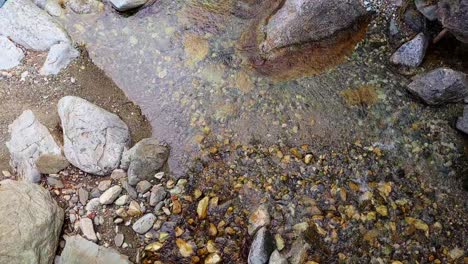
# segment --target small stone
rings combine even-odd
[[[184,240],[183,240],[179,238],[177,239],[176,240],[176,244],[179,249],[180,254],[184,257],[190,257],[193,253],[193,249],[192,245],[191,245]]]
[[[129,202],[130,198],[128,195],[124,195],[120,197],[115,201],[115,203],[116,205],[121,206],[125,205]]]
[[[264,226],[268,226],[270,223],[270,215],[268,211],[268,206],[265,204],[260,204],[262,205],[258,206],[256,210],[250,215],[249,220],[248,233],[249,235],[253,235],[258,229]]]
[[[167,195],[167,193],[165,189],[161,186],[153,186],[150,196],[150,200],[149,202],[150,206],[154,206],[160,202],[164,200]]]
[[[285,247],[285,243],[281,235],[280,234],[276,234],[275,237],[275,243],[278,251],[280,251]]]
[[[148,0],[111,0],[112,6],[117,10],[121,12],[126,11],[140,7],[144,5],[147,1]]]
[[[102,192],[106,191],[111,185],[111,180],[102,180],[104,181],[100,181],[97,188]]]
[[[204,263],[207,264],[216,264],[221,262],[222,260],[222,259],[219,255],[218,253],[212,253],[208,255],[205,259]]]
[[[133,224],[132,228],[136,233],[140,234],[144,234],[149,231],[152,227],[156,219],[156,216],[150,213],[145,215],[139,219]]]
[[[61,180],[54,177],[47,177],[47,184],[50,186],[57,188],[64,188],[63,182]]]
[[[96,234],[94,230],[93,224],[91,219],[87,218],[82,218],[80,221],[80,227],[83,234],[86,238],[94,242],[98,241],[97,240]]]
[[[83,205],[85,205],[87,202],[89,197],[89,193],[84,188],[80,188],[78,191],[78,195],[80,203]]]
[[[48,154],[42,154],[36,161],[36,165],[39,171],[43,174],[56,174],[68,167],[70,163],[66,160],[64,156],[60,155]]]
[[[163,172],[160,172],[156,173],[154,177],[159,180],[160,180],[164,177],[165,173]]]
[[[100,196],[99,200],[101,204],[112,204],[117,198],[120,194],[122,190],[123,189],[119,186],[117,185],[110,188],[106,191]]]
[[[114,224],[121,224],[123,221],[123,219],[121,218],[117,218],[114,220]]]
[[[124,170],[120,169],[116,169],[112,172],[111,177],[112,179],[117,180],[124,178],[128,177],[127,176],[126,172]]]
[[[390,60],[394,64],[401,65],[409,67],[418,67],[422,62],[424,58],[429,42],[429,38],[422,33],[419,33],[415,38],[408,42],[404,44],[392,55]]]
[[[269,232],[266,227],[263,227],[258,230],[252,243],[250,249],[248,257],[248,264],[263,264],[268,263],[271,254],[274,250],[273,238]]]
[[[12,176],[10,172],[6,170],[5,170],[3,171],[2,172],[3,176],[9,178]]]
[[[154,242],[150,244],[145,247],[145,249],[146,251],[155,252],[159,251],[164,245],[163,243],[158,242]]]
[[[114,237],[114,244],[118,247],[122,246],[122,245],[124,241],[124,235],[120,233],[118,234]]]
[[[313,158],[313,155],[311,154],[306,154],[304,159],[304,163],[306,164],[310,164]]]
[[[180,214],[182,211],[182,206],[179,200],[175,200],[173,203],[173,207],[172,212],[174,214]]]
[[[133,217],[134,216],[138,216],[142,214],[142,211],[140,205],[135,201],[131,201],[128,209],[127,212],[128,215]]]
[[[199,219],[205,219],[207,216],[209,200],[209,197],[207,196],[200,200],[197,207],[197,214]]]
[[[94,198],[92,199],[87,203],[85,208],[87,212],[97,211],[101,203],[100,204],[100,199],[98,198]]]
[[[271,264],[288,264],[288,262],[286,258],[281,255],[278,251],[279,250],[275,250],[271,255],[268,263]]]
[[[136,185],[136,189],[138,193],[144,193],[148,191],[150,188],[151,190],[152,184],[148,181],[144,180],[137,183],[139,184]]]
[[[134,199],[137,199],[138,195],[135,189],[131,186],[128,183],[125,179],[121,179],[120,183],[121,181],[122,186],[127,192],[130,197]]]

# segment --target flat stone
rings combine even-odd
[[[120,254],[115,250],[110,248],[103,247],[85,239],[78,235],[69,237],[67,235],[65,238],[66,242],[65,247],[61,255],[60,260],[60,264],[80,264],[85,263],[102,264],[106,264],[110,263],[115,264],[128,264],[132,263],[128,259],[128,257]]]
[[[64,134],[64,152],[66,157],[73,165],[86,172],[98,175],[108,175],[119,166],[120,161],[124,148],[128,146],[130,141],[130,134],[127,126],[118,116],[103,109],[81,98],[72,96],[66,96],[59,100],[58,106],[58,110],[61,121]]]
[[[115,237],[114,238],[114,242],[117,247],[121,247],[124,241],[124,235],[120,233],[118,235],[117,233]]]
[[[129,184],[133,186],[142,180],[150,180],[163,166],[167,160],[169,153],[168,147],[161,143],[157,139],[151,138],[146,138],[137,143],[129,150],[123,153],[121,164],[121,168],[127,169],[128,179]]]
[[[19,65],[24,57],[24,54],[22,50],[15,46],[15,44],[5,37],[0,35],[0,70],[7,70],[15,67]]]
[[[390,59],[393,64],[395,64],[410,67],[418,67],[423,61],[429,42],[429,38],[422,33],[420,33],[410,41],[404,44],[392,55]]]
[[[123,189],[119,186],[117,185],[112,187],[107,190],[100,196],[99,200],[101,204],[112,204],[117,198],[120,194],[122,190]]]
[[[82,205],[86,205],[87,201],[88,201],[89,195],[88,190],[87,192],[84,188],[80,188],[78,191],[78,194],[79,200]]]
[[[251,245],[248,257],[248,264],[263,264],[268,263],[271,253],[275,250],[274,244],[274,240],[272,236],[266,227],[261,227],[257,232]]]
[[[10,164],[16,171],[21,178],[31,182],[39,182],[41,175],[36,165],[36,160],[42,155],[46,154],[57,155],[61,155],[61,150],[46,127],[39,122],[31,110],[26,110],[9,126],[10,138],[6,145],[10,153]]]
[[[150,200],[149,202],[150,206],[155,206],[160,202],[164,200],[167,195],[167,191],[161,186],[153,186],[150,196]]]
[[[83,233],[84,237],[94,242],[98,241],[97,240],[97,237],[95,232],[92,220],[86,217],[80,220],[80,226],[81,230]]]
[[[136,186],[136,189],[138,193],[145,193],[150,189],[152,188],[152,184],[149,182],[145,180],[144,181],[140,181]]]
[[[140,7],[146,4],[147,0],[110,0],[110,1],[115,9],[122,12],[125,11],[126,11]]]
[[[5,180],[0,182],[0,232],[1,236],[0,243],[0,263],[52,263],[54,259],[61,231],[64,218],[64,213],[51,196],[49,191],[38,185],[22,181]]]
[[[59,43],[51,47],[45,62],[43,66],[39,72],[42,75],[55,75],[59,73],[63,69],[67,67],[74,59],[78,57],[80,53],[69,43]]]
[[[63,155],[47,154],[41,154],[36,161],[36,166],[40,173],[45,174],[56,174],[68,167],[70,163],[67,161]]]
[[[458,118],[456,126],[457,128],[458,129],[466,134],[468,134],[468,106],[466,106],[464,107],[463,116]]]
[[[427,73],[419,75],[413,78],[413,81],[406,87],[410,92],[415,95],[427,104],[432,105],[440,105],[450,103],[462,102],[468,95],[468,78],[466,74],[446,68],[438,68]]]
[[[55,21],[51,16],[37,6],[32,1],[26,0],[16,0],[12,1],[7,1],[0,10],[0,35],[8,37],[16,43],[28,49],[39,51],[47,51],[54,45],[61,43],[69,43],[71,42],[67,34],[60,24]]]
[[[102,180],[104,181],[100,181],[97,188],[101,191],[103,192],[105,191],[111,186],[112,182],[111,180]]]
[[[47,177],[47,184],[50,186],[57,188],[62,188],[64,187],[63,183],[60,179],[53,177]]]
[[[90,212],[97,211],[100,205],[101,205],[100,200],[99,198],[93,198],[87,203],[85,207],[86,211]]]
[[[136,233],[140,234],[144,234],[149,231],[152,227],[156,219],[156,216],[151,213],[145,215],[139,219],[133,224],[132,228]]]

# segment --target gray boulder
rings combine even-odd
[[[122,12],[125,11],[126,11],[140,7],[146,4],[147,0],[110,0],[110,1],[115,9]]]
[[[270,256],[275,249],[273,238],[271,234],[266,227],[261,227],[257,232],[251,246],[248,257],[248,264],[265,264],[269,262]]]
[[[62,69],[68,66],[70,62],[79,56],[79,52],[69,43],[59,43],[51,47],[46,60],[43,66],[40,70],[40,75],[55,75],[59,73]]]
[[[43,10],[38,7],[31,0],[15,0],[13,1],[7,1],[0,10],[0,34],[8,37],[18,44],[28,49],[39,51],[47,51],[54,45],[60,43],[71,42],[67,34],[61,26],[50,16]]]
[[[261,44],[263,52],[269,52],[275,49],[284,48],[289,46],[318,41],[331,37],[340,32],[356,25],[359,20],[367,16],[367,12],[361,4],[359,0],[318,0],[314,1],[304,0],[286,0],[281,8],[270,18],[266,27],[266,40]]]
[[[15,46],[15,44],[11,42],[8,38],[0,35],[0,70],[5,70],[10,69],[19,65],[24,57],[23,51]]]
[[[63,210],[59,207],[48,191],[38,185],[25,182],[19,182],[10,180],[0,181],[0,263],[48,264],[53,262],[63,222],[64,216]]]
[[[423,61],[429,42],[429,38],[422,33],[420,33],[410,41],[404,44],[392,55],[390,60],[394,64],[410,67],[418,67]]]
[[[112,249],[100,246],[92,242],[85,239],[78,235],[65,238],[66,242],[65,247],[60,257],[60,264],[80,264],[84,263],[103,264],[128,264],[132,263],[128,260],[128,257],[120,254],[116,251]]]
[[[418,97],[427,104],[432,105],[439,105],[449,103],[462,102],[468,95],[468,79],[466,74],[446,68],[438,68],[428,73],[416,76],[413,80],[407,87],[410,92]]]
[[[459,118],[458,118],[456,126],[457,128],[458,129],[466,134],[468,134],[468,105],[464,107],[463,116]]]
[[[58,110],[64,134],[64,153],[68,160],[75,166],[86,172],[98,175],[105,175],[109,174],[118,167],[124,150],[130,143],[130,136],[128,127],[118,116],[103,109],[81,98],[72,96],[68,96],[61,98],[58,104]]]
[[[39,182],[41,174],[36,165],[37,159],[42,155],[50,154],[51,155],[61,155],[61,150],[46,127],[39,122],[31,110],[25,110],[9,127],[9,131],[11,136],[10,141],[6,142],[6,145],[10,153],[10,164],[22,178],[30,182]]]
[[[124,169],[128,169],[127,173],[128,175],[128,182],[131,186],[137,184],[139,181],[152,179],[157,172],[161,169],[167,160],[169,154],[169,150],[167,146],[161,143],[157,139],[151,138],[147,138],[142,140],[129,150],[124,152],[121,163],[121,167]]]

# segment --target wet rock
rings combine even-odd
[[[139,219],[133,224],[132,228],[136,233],[140,234],[144,234],[149,231],[152,227],[157,217],[150,213],[145,215]]]
[[[288,262],[286,258],[281,255],[278,251],[279,250],[275,250],[271,255],[269,260],[269,264],[288,264]]]
[[[58,110],[61,121],[64,134],[64,151],[65,155],[70,162],[77,167],[86,172],[99,175],[105,175],[110,173],[118,167],[124,148],[128,146],[130,139],[129,131],[127,126],[118,116],[107,111],[81,98],[72,96],[67,96],[60,99],[58,106]]]
[[[128,259],[128,257],[120,254],[116,251],[112,249],[100,246],[96,244],[85,239],[78,235],[69,237],[67,235],[65,238],[66,242],[65,247],[61,255],[60,259],[60,263],[65,264],[73,264],[88,263],[105,264],[109,263],[118,264],[128,264],[132,263]]]
[[[155,206],[160,202],[164,200],[167,195],[167,193],[163,186],[153,186],[150,196],[150,198],[149,202],[150,206]]]
[[[412,82],[407,87],[408,90],[429,105],[439,105],[447,103],[462,102],[468,95],[468,79],[466,74],[446,68],[439,68],[430,72],[416,76]]]
[[[104,5],[99,1],[95,0],[70,0],[66,1],[66,6],[74,12],[80,14],[84,14],[97,13],[103,10],[104,9]]]
[[[418,67],[422,62],[424,58],[429,42],[429,38],[422,33],[420,33],[410,41],[404,44],[392,55],[390,59],[393,64],[395,64],[410,67]]]
[[[147,0],[111,0],[112,6],[117,10],[121,12],[126,11],[140,7],[146,4]]]
[[[5,37],[0,35],[0,70],[5,70],[10,69],[19,65],[24,57],[23,51],[22,50],[15,46],[15,44]]]
[[[464,43],[468,43],[468,1],[464,0],[459,1],[439,1],[438,8],[439,19],[445,29],[449,30],[458,40]]]
[[[92,220],[86,217],[80,220],[80,228],[83,233],[84,237],[94,242],[98,241],[97,240],[97,237],[95,232],[94,229]]]
[[[9,127],[9,131],[11,136],[10,141],[6,142],[6,145],[10,153],[10,164],[23,179],[32,182],[40,182],[40,172],[36,166],[36,160],[43,154],[61,155],[61,150],[49,132],[47,128],[38,121],[32,111],[26,109]]]
[[[62,155],[44,154],[43,153],[36,161],[36,166],[40,173],[45,174],[56,174],[63,170],[69,166],[69,162]]]
[[[13,40],[16,43],[28,49],[39,51],[47,51],[54,45],[60,43],[70,43],[70,40],[67,34],[61,26],[50,16],[46,12],[35,5],[32,1],[26,0],[16,0],[14,1],[7,1],[0,10],[0,35],[6,36]]]
[[[101,204],[112,204],[117,198],[120,194],[122,190],[123,189],[119,186],[113,186],[107,190],[100,196],[99,200]]]
[[[26,182],[20,182],[9,180],[0,181],[0,232],[1,236],[0,243],[0,263],[52,263],[55,256],[56,249],[61,231],[64,217],[63,211],[51,196],[48,191],[40,186]]]
[[[268,263],[271,254],[275,249],[274,245],[273,238],[269,232],[266,227],[262,227],[262,228],[258,230],[252,243],[250,249],[248,257],[248,264],[263,264]]]
[[[368,14],[365,9],[358,0],[343,1],[339,0],[319,0],[315,1],[301,0],[286,0],[281,8],[270,18],[266,27],[266,39],[262,46],[263,51],[268,53],[272,50],[305,43],[319,41],[332,36],[336,33],[352,27],[361,19]]]
[[[135,185],[141,180],[151,180],[157,171],[158,172],[164,165],[169,155],[169,149],[164,145],[160,143],[157,139],[151,138],[146,138],[139,142],[129,150],[124,152],[122,157],[121,168],[129,170],[127,171],[128,177],[128,181],[130,185]]]
[[[137,186],[136,187],[137,192],[140,193],[145,193],[150,189],[152,188],[152,184],[149,182],[145,180],[143,181],[138,182]]]
[[[268,211],[268,207],[266,204],[262,204],[250,215],[249,220],[248,233],[249,235],[253,235],[260,227],[267,226],[270,224],[270,215]]]
[[[79,56],[79,52],[69,43],[59,43],[51,47],[46,60],[43,66],[39,72],[42,75],[55,75],[59,73],[63,69],[67,67],[70,63],[72,61]]]
[[[457,128],[458,129],[466,134],[468,134],[468,106],[466,106],[464,107],[463,116],[458,118],[456,126]]]
[[[414,2],[418,11],[425,16],[428,20],[433,21],[437,19],[437,9],[438,9],[436,4],[432,4],[433,2],[434,1],[426,0],[415,0]]]

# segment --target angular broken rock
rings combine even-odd
[[[62,227],[64,217],[64,213],[51,196],[48,191],[38,185],[25,182],[21,182],[9,180],[0,181],[0,263],[53,263],[58,242]]]
[[[97,237],[95,232],[92,220],[86,217],[80,220],[80,228],[86,238],[94,242],[98,241],[97,240]]]
[[[78,264],[85,263],[106,264],[110,263],[115,264],[128,264],[132,263],[128,259],[128,257],[120,254],[116,251],[112,249],[100,246],[92,242],[85,239],[78,235],[69,237],[67,235],[65,238],[66,242],[65,247],[60,257],[60,263],[65,264]]]
[[[270,223],[270,215],[268,211],[268,206],[265,204],[261,204],[249,217],[248,233],[249,235],[253,235],[258,229],[264,226],[268,226]]]
[[[121,159],[124,148],[128,146],[130,141],[130,136],[128,127],[118,116],[103,109],[81,98],[72,96],[68,96],[61,98],[58,104],[58,112],[60,117],[64,135],[64,152],[66,157],[73,165],[86,172],[98,175],[103,175],[110,174],[114,169],[118,167]]]
[[[359,21],[367,16],[367,12],[361,4],[359,0],[349,0],[345,1],[339,0],[317,0],[313,1],[305,0],[286,0],[281,8],[270,18],[266,27],[266,37],[265,42],[261,44],[263,52],[269,52],[276,49],[318,41],[331,37],[337,33],[355,26]]]
[[[430,72],[416,76],[412,82],[406,87],[410,92],[418,97],[427,104],[432,105],[439,105],[449,103],[462,102],[468,95],[468,78],[466,74],[446,68],[438,68]]]
[[[45,174],[56,174],[69,166],[69,162],[67,161],[63,155],[47,154],[42,154],[36,161],[36,166],[40,173]]]
[[[288,264],[288,263],[287,259],[280,254],[278,250],[275,250],[271,255],[268,263],[271,264]]]
[[[439,1],[438,5],[438,9],[439,19],[444,28],[448,30],[460,41],[464,43],[468,43],[468,1],[464,0],[459,1]]]
[[[112,6],[117,10],[121,12],[126,11],[140,7],[146,4],[147,0],[111,0]]]
[[[392,55],[390,59],[393,64],[395,64],[410,67],[418,67],[422,62],[426,53],[427,48],[429,43],[429,38],[422,33],[420,33],[410,41],[404,44]]]
[[[43,66],[40,70],[40,75],[55,75],[59,73],[63,69],[69,65],[69,63],[79,56],[79,52],[69,43],[59,43],[51,47],[46,60]]]
[[[39,51],[47,51],[54,45],[60,43],[69,43],[71,42],[65,30],[50,16],[43,10],[36,6],[31,0],[16,0],[12,1],[7,1],[0,10],[0,35],[7,36],[16,43],[28,49]]]
[[[4,36],[0,36],[0,70],[6,70],[10,69],[19,65],[24,57],[23,51],[17,47],[16,47],[14,43]]]
[[[10,153],[10,164],[18,173],[25,180],[32,182],[40,182],[40,172],[36,166],[36,162],[39,157],[46,154],[55,155],[61,155],[61,150],[46,127],[39,122],[31,110],[25,110],[9,127],[9,131],[11,136],[10,141],[6,142],[6,145]]]
[[[137,143],[129,150],[124,152],[122,157],[121,166],[124,169],[128,169],[127,173],[128,175],[128,181],[130,185],[135,185],[141,180],[151,180],[157,171],[158,172],[163,166],[167,160],[169,153],[168,147],[164,145],[154,138],[146,138]]]
[[[414,2],[418,11],[422,13],[428,20],[433,21],[437,19],[437,8],[438,10],[437,4],[432,4],[433,2],[429,0],[415,0]]]
[[[268,263],[271,254],[275,248],[272,235],[271,234],[266,227],[263,227],[258,230],[252,243],[250,249],[248,257],[248,264],[263,264]]]
[[[468,134],[468,105],[464,107],[463,116],[458,118],[456,126],[457,128],[458,129],[466,134]]]

